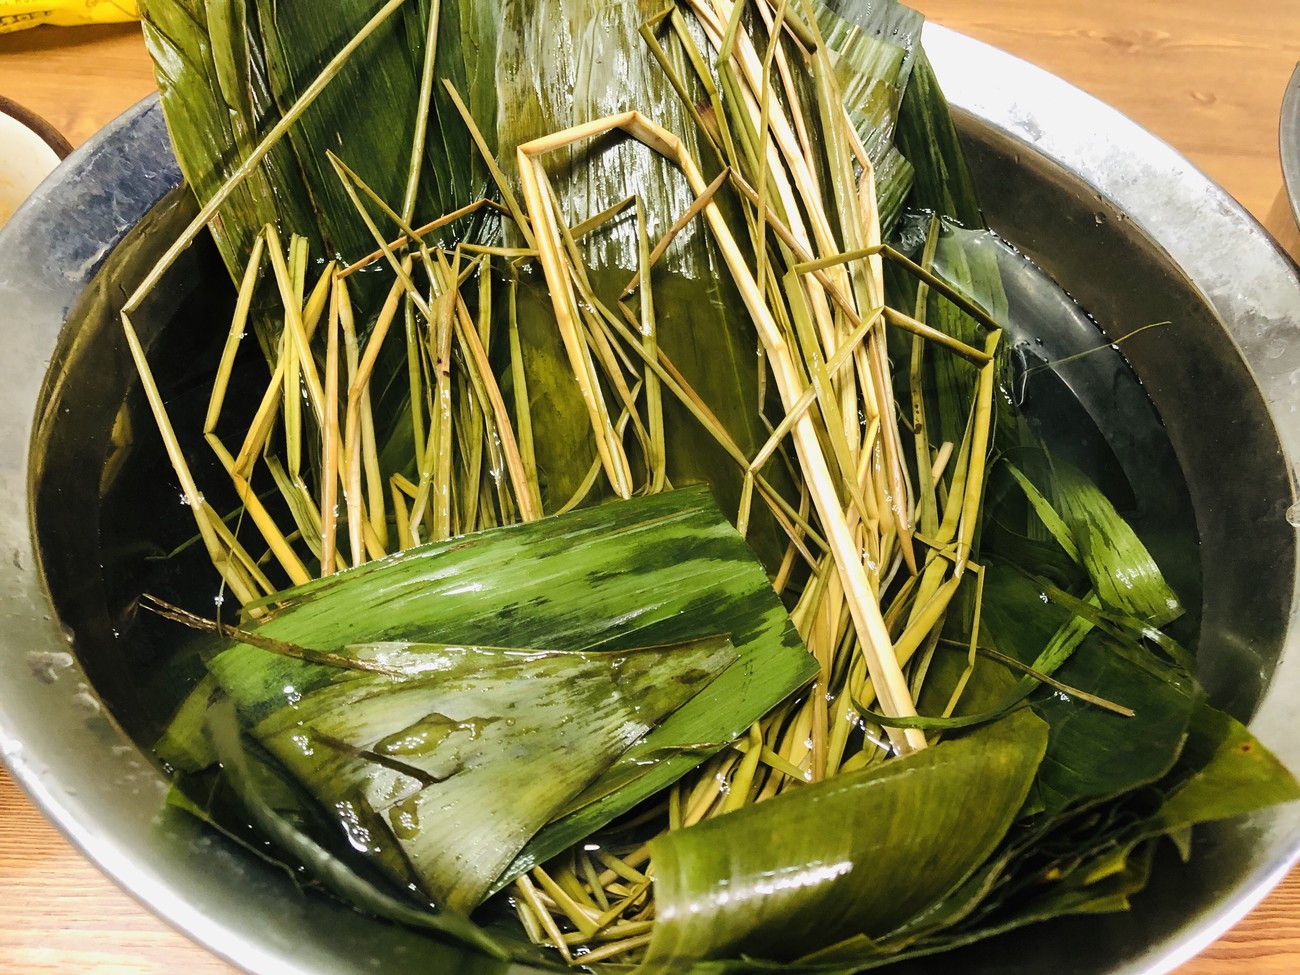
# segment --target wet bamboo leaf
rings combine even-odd
[[[320,5],[302,0],[148,0],[140,5],[169,130],[181,167],[200,202],[205,204],[335,55],[383,5],[377,2]],[[220,212],[212,230],[232,277],[238,280],[256,233],[269,222],[312,239],[312,253],[355,259],[373,250],[372,238],[348,201],[324,154],[327,149],[352,162],[358,173],[386,200],[400,209],[410,169],[431,0],[410,0],[368,38],[319,97]],[[495,42],[499,32],[496,3],[442,2],[436,64],[440,76],[451,78],[482,118],[495,113]],[[416,212],[428,220],[472,201],[483,189],[486,173],[444,91],[437,91],[430,114]]]
[[[327,808],[335,809],[354,832],[355,845],[401,849],[401,857],[383,856],[383,864],[408,864],[411,875],[394,879],[416,883],[441,907],[468,914],[527,841],[575,796],[669,713],[681,706],[738,658],[728,640],[716,637],[681,645],[613,653],[543,652],[413,644],[361,648],[404,676],[354,672],[285,706],[252,728],[252,733]]]
[[[928,58],[923,49],[916,54],[900,112],[897,136],[899,148],[915,169],[913,188],[908,200],[909,208],[933,212],[952,219],[967,229],[983,229],[984,221],[966,159],[944,96]]]
[[[1055,463],[1052,487],[1054,506],[1069,527],[1084,567],[1104,605],[1157,626],[1164,625],[1181,615],[1183,611],[1177,597],[1165,582],[1158,567],[1137,535],[1095,484],[1069,465]]]
[[[427,546],[286,592],[267,619],[254,628],[260,636],[333,653],[361,644],[418,641],[435,633],[440,640],[468,645],[516,645],[593,653],[677,642],[726,631],[741,658],[706,689],[668,718],[597,780],[581,808],[533,841],[542,858],[593,831],[697,765],[812,677],[816,669],[752,553],[701,488],[616,503]],[[240,644],[213,659],[210,671],[238,703],[242,721],[251,727],[284,707],[289,700],[356,677],[355,672],[314,664]],[[518,869],[525,869],[535,855],[529,851]]]
[[[1067,684],[1135,711],[1131,718],[1078,702],[1056,692],[1034,698],[1034,709],[1052,728],[1050,742],[1036,786],[1037,797],[1047,811],[1056,812],[1077,801],[1102,797],[1157,780],[1169,770],[1179,753],[1200,693],[1191,678],[1148,653],[1138,653],[1096,632],[1083,637],[1069,657],[1052,670],[1055,676]],[[1061,628],[1069,625],[1072,615],[1068,609],[1044,601],[1046,597],[1032,580],[1005,566],[986,569],[984,621],[999,650],[1030,664]]]
[[[828,47],[834,52],[835,71],[846,108],[874,168],[882,234],[888,236],[912,185],[913,168],[893,142],[900,106],[909,81],[915,53],[919,51],[923,15],[901,3],[882,3],[871,0],[833,0],[825,5],[816,4],[818,26]]]
[[[148,0],[140,4],[145,36],[152,59],[171,140],[183,173],[201,202],[211,197],[229,174],[274,124],[264,62],[260,56],[255,22],[249,25],[243,0],[210,4],[200,0]],[[233,280],[238,280],[257,232],[268,223],[282,222],[303,232],[314,225],[315,215],[309,199],[301,191],[283,192],[296,179],[295,164],[287,146],[274,148],[261,166],[234,193],[213,233]]]
[[[636,30],[652,11],[643,4],[591,5],[580,0],[506,1],[498,78],[500,109],[496,117],[499,154],[512,173],[515,145],[605,116],[635,108],[680,137],[693,157],[713,165],[687,109]],[[760,415],[760,367],[753,327],[716,246],[698,219],[687,226],[662,257],[651,279],[658,346],[713,412],[746,456],[753,456],[769,435]],[[543,495],[556,508],[575,492],[596,454],[586,410],[557,330],[546,291],[535,284],[520,291],[519,319]],[[545,155],[542,160],[568,224],[573,225],[632,195],[640,199],[656,242],[695,198],[676,166],[634,140],[609,137]],[[675,484],[709,483],[725,511],[738,511],[743,473],[675,397],[664,397],[665,436],[674,446],[668,457],[668,479]],[[628,215],[585,237],[580,246],[595,295],[610,309],[640,266],[636,221]],[[747,537],[774,572],[786,540],[758,505]],[[691,67],[674,44],[667,48],[681,77],[691,80]],[[729,190],[715,198],[727,205]]]
[[[460,914],[450,911],[433,912],[412,906],[380,890],[286,819],[268,799],[268,788],[273,796],[278,787],[274,774],[251,757],[243,745],[234,707],[228,701],[215,704],[209,711],[209,730],[226,775],[231,779],[239,798],[258,827],[280,847],[309,869],[311,874],[328,889],[354,904],[379,916],[442,933],[497,958],[509,958],[511,953],[481,928]]]
[[[154,746],[155,754],[172,769],[189,773],[209,767],[217,760],[205,728],[206,715],[214,694],[220,689],[212,675],[206,675],[184,701],[169,723],[163,735]]]
[[[1174,831],[1198,823],[1244,815],[1272,805],[1300,799],[1300,787],[1295,778],[1249,730],[1234,718],[1202,702],[1193,715],[1186,745],[1175,773],[1181,772],[1186,776],[1171,793],[1156,818],[1163,830]]]
[[[668,833],[653,842],[659,916],[645,971],[677,971],[691,960],[728,957],[738,952],[757,958],[790,959],[857,934],[873,939],[887,934],[961,883],[989,855],[1006,832],[1027,793],[1046,745],[1047,729],[1038,719],[1024,712],[965,737],[858,773],[848,773],[690,828]],[[834,828],[811,828],[813,822],[834,824]],[[982,800],[974,805],[964,798],[978,794]]]

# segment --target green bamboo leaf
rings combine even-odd
[[[210,198],[275,122],[267,93],[264,63],[258,55],[258,37],[244,15],[244,0],[221,4],[192,0],[145,0],[140,6],[146,42],[153,62],[168,130],[181,170],[201,203]],[[286,145],[272,149],[262,164],[232,195],[212,233],[233,280],[238,280],[258,232],[268,223],[283,221],[286,226],[308,228],[314,225],[312,206],[304,193],[283,190],[294,185],[295,163]]]
[[[1185,844],[1187,831],[1196,823],[1242,815],[1300,797],[1300,789],[1293,778],[1241,723],[1203,702],[1195,710],[1184,747],[1173,770],[1157,786],[1169,798],[1152,808],[1152,792],[1086,811],[1082,828],[1070,825],[1078,816],[1058,817],[1007,847],[957,893],[924,919],[927,928],[890,961],[946,950],[1064,914],[1109,912],[1128,909],[1130,897],[1147,885],[1155,839],[1166,833],[1177,834]],[[1043,836],[1048,834],[1053,857],[1050,862],[1035,853]]]
[[[922,49],[916,53],[899,116],[897,139],[900,150],[914,167],[915,176],[908,204],[911,209],[939,214],[957,221],[961,226],[971,229],[983,229],[984,221],[963,149],[946,101],[928,57]]]
[[[1134,717],[1122,716],[1055,692],[1035,699],[1033,708],[1052,728],[1049,746],[1036,785],[1037,800],[1050,815],[1080,801],[1113,795],[1159,779],[1171,768],[1182,747],[1193,712],[1199,705],[1200,691],[1190,677],[1151,654],[1138,651],[1095,631],[1082,635],[1067,657],[1050,670],[1062,682],[1132,710]],[[1069,609],[1050,602],[1033,580],[1006,566],[986,568],[983,619],[997,649],[1026,663],[1034,663],[1055,636],[1077,619]]]
[[[1004,463],[1004,468],[1011,476],[1023,493],[1026,499],[1047,530],[1070,558],[1076,562],[1081,562],[1081,558],[1070,529],[1043,495],[1027,476],[1011,463]]]
[[[529,839],[571,799],[652,728],[738,659],[728,639],[717,637],[674,646],[595,654],[404,644],[357,649],[375,652],[403,677],[347,670],[338,682],[308,694],[260,722],[251,732],[326,807],[340,812],[344,823],[362,823],[371,846],[398,847],[401,857],[380,857],[380,863],[410,865],[394,880],[417,883],[439,906],[468,914]]]
[[[984,229],[968,230],[948,219],[937,222],[938,241],[929,243],[934,213],[915,187],[907,205],[922,210],[905,214],[896,233],[900,246],[920,260],[922,245],[934,247],[932,277],[980,313],[983,322],[940,292],[932,282],[923,305],[925,322],[966,344],[983,347],[988,322],[1007,322],[1009,307],[999,264],[1002,244]],[[930,433],[932,444],[961,442],[974,398],[974,371],[970,363],[953,354],[927,353],[923,373],[927,416],[934,416]],[[914,270],[896,266],[898,260],[892,257],[887,272],[887,298],[894,307],[915,308],[918,286]],[[995,428],[1002,450],[1015,443],[1017,415],[1004,396],[995,398]],[[996,352],[1000,375],[1006,375],[1009,342],[1001,342]]]
[[[1275,804],[1293,801],[1300,797],[1300,787],[1295,778],[1246,727],[1229,715],[1202,702],[1192,717],[1187,743],[1179,762],[1182,781],[1173,790],[1156,818],[1161,829],[1173,832],[1194,824],[1244,815]]]
[[[1054,694],[1037,703],[1034,710],[1054,727],[1053,741],[1038,780],[1038,796],[1049,813],[1082,800],[1117,794],[1156,780],[1169,770],[1182,748],[1190,715],[1199,702],[1199,688],[1177,671],[1158,665],[1153,659],[1134,656],[1112,640],[1089,639],[1058,672],[1061,679],[1088,692],[1134,710],[1134,717],[1125,717]]]
[[[651,849],[656,871],[658,922],[643,972],[680,971],[689,962],[737,954],[777,960],[791,959],[858,934],[874,939],[887,935],[965,880],[1000,842],[1027,793],[1047,743],[1047,728],[1031,714],[1019,714],[965,737],[860,772],[848,773],[654,840]],[[834,829],[809,829],[810,816]]]
[[[380,890],[287,819],[269,798],[283,790],[273,771],[255,759],[243,745],[235,710],[228,700],[210,708],[208,727],[215,748],[242,804],[264,834],[303,865],[328,889],[352,903],[379,916],[441,933],[500,959],[509,959],[513,953],[476,924],[454,911],[420,909]]]
[[[590,5],[582,0],[505,0],[498,66],[499,109],[496,115],[498,155],[513,180],[515,146],[597,118],[635,108],[679,137],[710,180],[718,171],[686,107],[637,30],[652,11],[643,4]],[[714,413],[745,455],[752,457],[769,436],[760,413],[760,367],[752,325],[718,249],[698,219],[687,226],[657,264],[652,280],[657,345]],[[518,320],[543,498],[553,511],[579,488],[596,454],[586,409],[555,325],[550,298],[538,280],[523,279],[519,293]],[[570,227],[630,196],[640,199],[653,242],[690,206],[695,197],[677,167],[635,140],[611,137],[546,154],[541,160]],[[734,514],[739,509],[743,478],[736,464],[675,397],[663,398],[670,484],[710,483],[723,509]],[[627,215],[586,236],[579,244],[594,294],[607,308],[615,309],[622,290],[639,269],[640,244],[634,219]],[[763,510],[756,510],[746,537],[774,572],[786,540]],[[705,98],[679,45],[667,44],[669,60],[700,102]],[[713,198],[730,212],[735,198],[729,187]],[[777,464],[763,473],[779,476]]]
[[[279,121],[335,53],[357,34],[381,5],[375,2],[320,5],[302,0],[145,0],[141,10],[170,134],[183,172],[200,202],[205,204],[260,140]],[[310,238],[312,254],[357,259],[374,249],[370,235],[349,204],[324,153],[328,149],[351,161],[364,180],[391,204],[401,207],[409,175],[420,102],[420,80],[426,48],[431,0],[411,0],[372,35],[225,206],[211,228],[232,277],[238,279],[256,233],[269,222]],[[430,108],[415,212],[428,220],[472,201],[482,192],[487,175],[457,114],[439,85]],[[495,43],[499,32],[498,7],[494,2],[442,3],[437,48],[438,73],[456,83],[480,118],[495,114]]]
[[[1054,478],[1050,487],[1054,506],[1069,526],[1085,567],[1104,605],[1160,627],[1182,615],[1183,610],[1177,597],[1165,582],[1158,567],[1136,534],[1098,487],[1070,465],[1059,463],[1053,465]]]
[[[1105,876],[1090,881],[1091,871],[1102,869],[1103,863],[1096,861],[1085,862],[1067,876],[1065,881],[997,916],[984,920],[981,924],[929,937],[886,960],[893,962],[936,954],[1013,931],[1031,924],[1073,914],[1095,914],[1129,910],[1131,896],[1145,889],[1149,880],[1155,848],[1154,842],[1132,844],[1119,851],[1108,853],[1103,857]]]
[[[516,872],[583,837],[687,772],[812,678],[817,671],[759,563],[704,490],[695,488],[617,503],[429,545],[285,592],[261,607],[269,615],[251,629],[260,636],[331,654],[362,644],[418,641],[430,637],[466,645],[516,645],[589,652],[673,643],[727,631],[741,659],[620,759],[575,802],[573,811],[537,837],[512,871]],[[349,673],[240,644],[215,657],[209,669],[239,704],[242,722],[251,727],[285,706],[288,694],[303,696],[346,678]]]
[[[301,170],[302,185],[315,203],[324,253],[351,261],[373,251],[373,239],[358,218],[325,155],[328,149],[348,161],[361,180],[394,208],[402,207],[419,111],[420,81],[428,38],[430,0],[411,0],[347,65],[287,135]],[[262,52],[273,84],[271,92],[278,112],[283,115],[313,79],[329,56],[364,25],[373,12],[369,4],[322,5],[281,0],[255,0],[253,6],[261,26]],[[431,136],[426,143],[415,213],[427,221],[471,202],[482,192],[487,173],[472,148],[468,134],[441,86],[436,87],[428,121]],[[494,2],[441,3],[436,63],[440,75],[471,94],[471,110],[479,117],[491,117],[496,105],[492,88],[482,82],[491,75],[497,32]],[[356,104],[358,91],[367,93],[363,105]]]
[[[211,766],[217,759],[205,730],[206,715],[214,695],[220,687],[210,674],[204,677],[190,694],[186,697],[166,728],[163,735],[154,745],[154,753],[171,769],[187,772],[194,772]]]
[[[826,4],[814,3],[819,29],[828,48],[832,51],[835,73],[848,115],[873,165],[882,234],[888,237],[912,184],[913,168],[894,143],[894,137],[904,92],[908,86],[915,54],[919,49],[924,15],[899,3],[874,0],[832,0]]]

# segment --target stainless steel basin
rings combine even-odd
[[[0,235],[0,320],[6,354],[0,358],[0,543],[0,756],[38,804],[108,874],[172,924],[249,971],[263,973],[489,971],[498,965],[351,911],[182,817],[163,812],[166,783],[142,749],[162,719],[150,690],[184,675],[166,656],[165,638],[125,626],[132,588],[159,567],[130,550],[131,516],[147,518],[177,498],[119,480],[119,459],[154,432],[118,410],[134,378],[119,337],[114,310],[194,209],[180,183],[157,105],[147,101],[118,120],[65,163]],[[975,41],[932,26],[926,40],[969,145],[977,179],[994,226],[1060,282],[1113,335],[1165,318],[1176,326],[1147,332],[1123,347],[1167,429],[1180,491],[1186,490],[1199,539],[1202,679],[1216,702],[1243,717],[1292,768],[1300,769],[1300,738],[1291,731],[1300,700],[1296,530],[1286,520],[1295,498],[1292,470],[1300,451],[1300,284],[1290,263],[1243,210],[1168,147],[1077,89]],[[1170,970],[1222,932],[1276,883],[1300,853],[1300,808],[1286,807],[1246,821],[1201,830],[1190,866],[1169,859],[1130,914],[1059,922],[962,952],[963,972],[1152,973]],[[205,317],[216,320],[231,297],[220,266],[202,242],[183,257],[136,321],[145,337],[193,359]],[[907,970],[939,970],[948,960]]]

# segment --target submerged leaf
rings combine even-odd
[[[961,883],[990,854],[1008,829],[1027,793],[1046,746],[1047,726],[1029,713],[1020,713],[962,738],[858,772],[844,774],[707,822],[663,835],[652,843],[659,915],[645,972],[676,971],[691,961],[726,957],[741,951],[750,956],[786,961],[855,936],[883,937]]]
[[[378,648],[383,660],[405,657],[404,677],[355,672],[282,708],[251,731],[325,806],[353,825],[354,843],[373,852],[396,845],[403,855],[382,857],[384,864],[409,864],[410,874],[395,879],[415,882],[442,907],[468,914],[527,841],[571,799],[647,732],[738,659],[728,640],[717,637],[682,645],[612,653],[538,652],[493,648],[408,645]]]
[[[1137,653],[1097,631],[1082,636],[1065,660],[1056,662],[1051,673],[1065,683],[1134,711],[1130,718],[1072,699],[1058,692],[1034,699],[1034,710],[1052,726],[1050,742],[1036,786],[1037,796],[1047,811],[1056,812],[1077,801],[1111,795],[1157,780],[1168,771],[1180,752],[1191,716],[1201,695],[1191,678],[1153,655]],[[1026,663],[1032,663],[1058,632],[1068,629],[1076,619],[1069,610],[1050,602],[1033,580],[1006,566],[987,568],[983,620],[998,649]]]
[[[1177,597],[1166,583],[1156,563],[1136,534],[1098,487],[1069,464],[1053,464],[1052,494],[1056,509],[1069,527],[1083,565],[1104,605],[1156,626],[1163,626],[1182,614],[1183,610]]]
[[[1169,796],[1156,819],[1163,830],[1174,831],[1198,823],[1245,815],[1278,803],[1289,802],[1300,798],[1300,787],[1295,778],[1241,722],[1203,702],[1193,715],[1187,743],[1176,772],[1192,770]]]
[[[244,748],[234,708],[227,701],[218,703],[209,711],[209,729],[213,743],[225,770],[249,815],[263,833],[310,870],[313,876],[328,889],[354,904],[379,916],[447,935],[497,958],[506,958],[511,955],[502,945],[478,926],[455,912],[422,910],[378,889],[285,818],[268,798],[266,789],[277,789],[274,777],[269,770],[255,762]]]

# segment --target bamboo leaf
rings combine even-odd
[[[1078,801],[1112,795],[1159,779],[1169,770],[1182,748],[1189,721],[1200,700],[1200,692],[1189,676],[1148,653],[1139,653],[1095,631],[1080,638],[1068,657],[1050,670],[1061,681],[1136,712],[1131,718],[1078,702],[1058,692],[1034,700],[1034,709],[1052,728],[1050,741],[1036,786],[1038,801],[1047,812],[1055,813]],[[1044,593],[1028,578],[1004,566],[987,568],[983,619],[998,650],[1031,664],[1062,628],[1071,625],[1072,611],[1044,601]]]
[[[788,960],[855,935],[881,938],[963,881],[994,849],[1010,825],[1029,788],[1046,745],[1047,728],[1034,716],[1022,713],[962,738],[860,772],[848,773],[692,827],[666,834],[652,842],[659,915],[644,973],[679,971],[689,962],[744,953],[749,957]],[[835,825],[835,829],[809,829],[810,818]],[[971,794],[982,797],[977,805],[966,801]]]
[[[373,2],[323,5],[302,0],[144,0],[141,11],[170,134],[183,172],[201,203],[205,203],[314,80],[329,59],[359,31],[379,6]],[[356,260],[372,250],[371,236],[348,203],[324,153],[329,148],[352,161],[364,180],[385,199],[400,207],[409,178],[430,12],[430,0],[411,0],[357,50],[326,89],[221,210],[212,230],[232,276],[238,276],[258,230],[269,222],[310,237],[312,252]],[[486,172],[445,92],[434,91],[415,212],[435,217],[472,202],[481,192]],[[444,3],[436,42],[438,71],[465,92],[476,115],[490,118],[495,112],[495,42],[499,32],[496,3]],[[368,93],[358,111],[356,91]]]
[[[1180,616],[1183,610],[1177,597],[1165,582],[1158,567],[1136,534],[1096,485],[1071,466],[1055,463],[1052,491],[1056,508],[1069,526],[1086,569],[1103,604],[1158,627]]]
[[[380,858],[385,865],[410,864],[397,881],[415,881],[438,905],[464,914],[476,907],[499,874],[526,843],[568,801],[642,737],[738,658],[728,640],[716,637],[681,645],[611,653],[539,652],[492,648],[403,644],[356,648],[360,653],[374,654],[402,677],[348,670],[334,683],[283,706],[251,731],[326,808],[340,811],[344,822],[363,823],[370,846],[399,847],[402,856]]]
[[[678,136],[694,159],[709,158],[689,112],[637,30],[648,15],[644,4],[591,5],[580,0],[505,1],[498,77],[500,108],[496,116],[499,157],[512,161],[516,146],[584,122],[635,108]],[[652,275],[656,343],[749,458],[768,438],[761,416],[759,365],[752,328],[720,253],[698,219],[687,225],[660,259]],[[549,296],[526,278],[519,291],[518,320],[543,498],[551,511],[576,493],[597,451],[584,405],[556,329]],[[572,227],[631,195],[640,198],[652,239],[665,232],[694,201],[694,193],[675,167],[634,139],[611,138],[546,155],[541,160],[566,222]],[[738,511],[744,474],[675,396],[663,399],[665,439],[674,445],[667,459],[667,480],[673,484],[710,483],[724,511]],[[615,308],[626,283],[641,269],[636,220],[627,213],[584,237],[579,244],[594,296],[608,308]],[[774,572],[785,543],[771,519],[756,512],[746,537]],[[665,48],[680,77],[691,83],[690,63],[676,44]],[[717,193],[716,201],[734,209],[733,194]],[[593,58],[590,52],[605,49],[611,55]],[[696,101],[705,95],[690,84]]]
[[[1293,801],[1300,797],[1300,787],[1295,778],[1247,728],[1234,718],[1202,702],[1192,717],[1187,743],[1175,772],[1182,780],[1172,792],[1156,818],[1161,828],[1171,832],[1198,823],[1244,815],[1275,804]]]
[[[728,632],[740,659],[707,688],[663,722],[573,803],[582,807],[539,835],[514,872],[571,844],[676,779],[732,739],[815,674],[817,665],[805,650],[760,565],[703,489],[688,489],[603,506],[430,545],[293,589],[252,610],[269,611],[251,631],[261,637],[333,654],[361,644],[420,641],[435,633],[440,640],[478,646],[508,644],[592,653],[679,642],[719,631]],[[209,670],[238,703],[242,722],[251,727],[283,708],[291,696],[306,695],[340,681],[341,670],[239,644],[214,658]]]
[[[951,218],[966,228],[983,229],[984,222],[966,159],[945,99],[928,58],[922,48],[915,56],[899,116],[897,142],[902,153],[914,167],[915,176],[908,204],[913,209],[935,213]]]
[[[414,907],[375,887],[291,822],[268,799],[266,790],[278,788],[274,773],[264,765],[254,761],[243,745],[234,709],[227,700],[216,705],[209,711],[209,728],[212,741],[243,805],[259,828],[279,846],[307,867],[320,882],[343,898],[379,916],[444,934],[500,959],[510,958],[511,953],[481,928],[453,911],[431,911]]]
[[[211,197],[274,123],[263,62],[257,55],[258,37],[250,34],[243,0],[210,5],[200,0],[146,0],[140,4],[146,42],[152,58],[169,133],[182,171],[201,203]],[[286,146],[273,148],[262,164],[234,193],[212,233],[232,278],[237,280],[258,233],[264,225],[282,220],[288,227],[305,229],[314,225],[313,209],[302,192],[282,193],[276,188],[292,185],[295,164]]]
[[[904,92],[908,86],[915,54],[920,50],[920,36],[924,18],[919,12],[899,3],[873,0],[832,0],[814,5],[822,38],[834,55],[835,72],[849,118],[873,166],[883,236],[889,236],[913,182],[913,167],[893,142]]]

